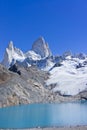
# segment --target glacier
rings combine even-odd
[[[66,60],[63,61],[61,66],[59,67],[54,67],[50,72],[51,76],[50,77],[47,81],[47,85],[50,86],[48,85],[56,84],[54,88],[52,90],[53,92],[57,92],[61,94],[62,95],[72,95],[72,96],[76,95],[81,92],[85,90],[87,90],[87,63],[86,65],[79,68],[77,68],[78,64],[78,62],[82,63],[83,65],[86,60],[87,62],[87,57],[85,60],[81,60],[77,58],[73,58],[67,57]]]

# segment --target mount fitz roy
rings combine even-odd
[[[25,53],[24,53],[19,49],[13,46],[13,42],[11,41],[6,49],[4,56],[4,58],[2,62],[3,65],[7,68],[11,67],[9,66],[16,63],[17,61],[20,65],[21,63],[27,67],[33,65],[35,65],[40,66],[38,65],[42,63],[38,63],[41,62],[47,62],[46,58],[47,59],[49,56],[50,58],[52,54],[47,43],[45,41],[43,37],[40,37],[40,38],[36,40],[32,46],[32,49],[29,51]],[[43,68],[45,68],[45,64],[44,66],[42,65],[41,67],[43,66]]]
[[[48,44],[44,39],[43,37],[39,37],[34,43],[33,42],[32,49],[25,53],[24,53],[19,49],[15,47],[14,46],[12,41],[11,41],[6,49],[3,60],[1,63],[0,68],[1,72],[0,87],[0,92],[1,97],[0,106],[26,103],[37,102],[54,102],[65,101],[80,100],[82,99],[87,100],[87,55],[82,53],[81,53],[74,55],[69,51],[64,53],[62,56],[56,55],[58,56],[53,56]],[[4,76],[7,75],[6,77]]]
[[[78,54],[73,56],[71,52],[70,51],[66,52],[61,56],[53,56],[51,50],[50,50],[48,45],[45,41],[43,37],[38,38],[34,43],[33,42],[32,49],[25,53],[24,53],[19,49],[15,47],[14,46],[12,41],[11,40],[5,52],[3,61],[1,62],[3,66],[4,65],[7,69],[8,68],[12,65],[16,63],[18,63],[26,66],[27,67],[32,65],[36,65],[37,67],[41,69],[45,70],[49,71],[48,70],[52,69],[53,66],[60,63],[68,58],[69,59],[70,57],[71,61],[73,59],[77,60],[78,59],[77,65],[79,63],[83,64],[82,63],[81,61],[83,60],[83,62],[87,60],[87,55],[83,54],[84,53],[80,53]]]

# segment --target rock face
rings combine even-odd
[[[40,38],[36,40],[33,44],[32,49],[35,53],[39,54],[42,58],[45,58],[51,56],[52,54],[47,43],[45,41],[43,37],[40,37]]]
[[[39,102],[44,102],[49,100],[49,96],[50,94],[49,89],[48,91],[45,87],[45,81],[48,77],[48,73],[37,69],[38,68],[33,67],[33,66],[29,68],[25,68],[23,67],[17,66],[17,69],[16,70],[21,72],[21,75],[19,75],[19,74],[15,72],[14,74],[13,70],[14,72],[14,66],[12,71],[12,67],[10,72],[9,70],[8,70],[1,65],[0,66],[0,107],[7,106],[15,105],[19,104],[23,104]]]
[[[0,84],[1,84],[9,80],[11,77],[10,73],[8,73],[8,71],[4,66],[0,65]]]

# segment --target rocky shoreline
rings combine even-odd
[[[24,129],[5,129],[6,130],[87,130],[87,126],[71,126],[69,127],[57,127],[45,128],[36,128]],[[3,129],[1,129],[0,130],[5,130]]]
[[[67,127],[55,128],[40,128],[28,129],[31,130],[87,130],[87,126],[78,126],[74,127]]]

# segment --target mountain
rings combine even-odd
[[[32,50],[36,53],[40,55],[42,59],[43,58],[50,57],[52,54],[47,43],[45,41],[43,37],[41,37],[37,39],[32,46]]]
[[[25,64],[27,66],[36,65],[37,67],[38,62],[41,61],[45,61],[46,58],[51,57],[52,54],[47,43],[45,41],[43,37],[38,38],[34,43],[33,42],[32,49],[25,53],[24,53],[19,49],[15,47],[14,46],[12,41],[11,41],[5,51],[4,58],[1,64],[8,68],[12,65],[16,63],[17,62],[21,64]],[[46,64],[47,64],[48,67],[48,59]],[[43,64],[42,67],[43,69]],[[46,67],[46,65],[44,66]],[[52,61],[49,61],[50,62]],[[41,66],[40,67],[41,69]]]
[[[33,43],[32,48],[32,49],[25,53],[24,53],[19,49],[15,47],[14,46],[12,41],[11,41],[6,49],[5,53],[4,58],[1,64],[5,66],[6,68],[4,69],[6,73],[2,70],[3,67],[0,68],[3,75],[0,79],[1,81],[0,88],[2,88],[1,92],[3,93],[2,91],[6,92],[6,89],[9,92],[13,99],[13,94],[11,94],[14,90],[19,103],[20,102],[22,103],[26,101],[22,100],[22,95],[27,98],[25,98],[27,103],[32,102],[43,102],[43,98],[45,103],[46,102],[54,102],[78,100],[84,99],[87,100],[87,55],[82,53],[72,55],[71,51],[66,51],[62,56],[58,55],[56,56],[52,55],[52,54],[48,45],[42,36]],[[18,83],[21,84],[18,89]],[[28,84],[28,80],[30,85],[25,85]],[[14,89],[12,90],[13,85],[14,85]],[[6,76],[6,82],[4,81]],[[6,88],[6,86],[8,86],[8,90]],[[41,85],[41,89],[37,89],[40,87]],[[21,101],[20,101],[19,101],[19,96]],[[33,84],[36,84],[35,87]],[[5,88],[3,91],[3,87]],[[30,87],[34,86],[33,88]],[[5,82],[4,84],[2,83]],[[38,88],[37,86],[38,83]],[[45,94],[46,91],[46,96]],[[34,99],[36,98],[37,100]],[[40,98],[41,100],[38,99]]]
[[[36,103],[58,103],[62,101],[63,102],[74,101],[78,100],[85,99],[87,100],[87,91],[79,93],[78,95],[72,96],[66,96],[66,97],[52,91],[51,90],[48,85],[47,87],[46,85],[46,81],[49,80],[50,76],[50,74],[49,73],[38,69],[34,66],[28,67],[28,68],[21,66],[17,64],[14,64],[9,70],[0,64],[0,107],[3,107],[17,105],[23,104]],[[54,85],[49,86],[52,88],[53,86]]]
[[[5,66],[7,68],[9,68],[10,64],[12,64],[16,63],[16,60],[22,61],[26,58],[25,57],[22,51],[19,49],[13,46],[13,42],[11,40],[8,46],[5,51],[4,58],[1,64]]]

